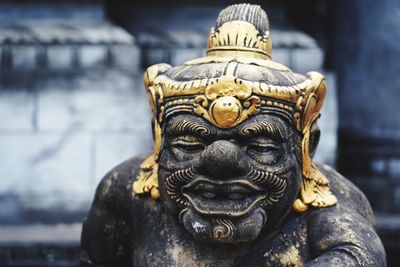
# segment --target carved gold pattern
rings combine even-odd
[[[286,179],[281,178],[274,173],[266,172],[253,169],[249,174],[249,179],[258,185],[260,185],[265,188],[269,188],[269,193],[264,200],[263,198],[262,204],[266,207],[270,206],[275,203],[279,202],[282,198],[287,188],[287,183]]]
[[[158,165],[155,160],[154,155],[151,155],[145,159],[142,163],[140,167],[140,173],[137,179],[133,184],[133,190],[136,194],[140,194],[149,193],[153,199],[159,199],[158,180]]]
[[[193,102],[194,106],[194,113],[203,117],[218,127],[223,128],[231,128],[242,122],[250,116],[257,113],[258,109],[257,107],[260,102],[260,98],[256,96],[251,96],[252,92],[251,88],[243,84],[241,80],[237,79],[233,76],[224,76],[210,82],[208,87],[207,85],[204,90],[204,95],[198,95]]]
[[[188,168],[190,169],[179,170],[175,172],[168,176],[165,180],[166,191],[172,200],[176,201],[179,205],[189,206],[189,202],[188,201],[183,195],[181,190],[181,186],[185,184],[186,184],[192,180],[195,174],[194,170],[192,168]]]
[[[187,120],[180,120],[170,128],[170,131],[173,133],[180,133],[188,131],[194,133],[195,133],[201,136],[205,136],[210,134],[210,129],[202,125],[200,125],[197,123],[193,123],[193,121]]]
[[[232,222],[228,219],[223,219],[219,218],[215,220],[217,224],[214,228],[213,227],[212,234],[213,239],[220,240],[232,240],[234,235],[234,226]]]
[[[216,30],[212,27],[209,36],[207,55],[210,56],[221,56],[232,55],[233,51],[236,55],[240,55],[249,58],[270,59],[272,50],[271,42],[268,31],[260,33],[253,24],[245,21],[234,20],[225,23]]]
[[[302,135],[302,172],[303,178],[298,200],[293,203],[293,209],[297,212],[305,212],[309,206],[318,208],[333,206],[337,201],[336,197],[330,192],[327,179],[312,161],[309,149],[310,144],[311,126],[317,121],[326,92],[326,85],[324,77],[316,72],[307,72],[307,79],[300,83],[288,86],[281,86],[260,82],[241,79],[230,73],[214,78],[204,78],[186,81],[179,81],[174,79],[177,75],[170,77],[164,74],[172,67],[166,64],[160,64],[151,67],[146,71],[144,80],[154,118],[154,128],[155,150],[154,154],[143,162],[138,179],[134,184],[134,193],[141,194],[154,191],[153,198],[158,197],[157,166],[158,157],[162,143],[162,135],[161,126],[166,115],[182,111],[191,112],[202,117],[219,128],[229,128],[234,127],[245,120],[250,116],[257,114],[263,106],[276,108],[288,111],[292,114],[293,124]],[[279,71],[285,76],[290,70],[283,66],[270,60],[272,50],[269,32],[260,33],[251,23],[240,21],[230,21],[223,24],[218,29],[211,29],[208,45],[207,56],[187,62],[186,66],[219,62],[233,62],[255,65]],[[172,102],[167,100],[173,98]]]
[[[164,75],[161,75],[155,78],[154,82],[162,92],[162,97],[182,97],[197,96],[201,95],[210,100],[215,100],[217,96],[233,96],[241,100],[252,95],[255,95],[268,98],[272,100],[279,100],[284,101],[296,106],[299,111],[301,111],[305,96],[309,94],[312,86],[313,79],[320,79],[321,74],[314,72],[307,73],[308,79],[300,83],[287,86],[273,85],[263,82],[251,81],[238,78],[239,77],[225,75],[220,77],[213,78],[209,78],[187,81],[176,81]]]
[[[183,64],[189,66],[195,65],[213,63],[222,63],[235,62],[248,65],[253,65],[263,67],[277,71],[288,72],[291,70],[279,63],[275,62],[271,60],[266,60],[241,56],[236,53],[234,55],[222,56],[208,56],[187,61]]]

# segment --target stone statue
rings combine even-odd
[[[81,264],[121,266],[376,266],[386,266],[384,249],[373,227],[374,218],[370,205],[360,190],[330,167],[314,163],[312,159],[317,146],[320,133],[317,124],[326,91],[324,76],[316,72],[300,75],[271,60],[272,49],[267,15],[258,5],[240,4],[227,7],[219,15],[209,35],[207,55],[176,67],[165,64],[153,65],[144,74],[145,85],[154,117],[152,121],[155,147],[151,155],[135,157],[122,163],[107,174],[98,186],[93,204],[83,227]]]

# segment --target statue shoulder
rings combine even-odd
[[[127,266],[131,261],[131,247],[133,226],[130,205],[132,197],[132,183],[140,169],[140,164],[145,157],[143,156],[137,156],[123,162],[108,172],[102,179],[97,187],[95,197],[88,215],[85,219],[82,227],[81,246],[82,251],[81,256],[81,263],[85,265],[97,266],[97,264],[112,266]]]
[[[140,165],[146,157],[148,155],[138,155],[123,162],[118,165],[109,171],[102,179],[97,187],[94,201],[97,205],[101,206],[102,210],[115,211],[121,210],[121,211],[125,212],[129,205],[130,201],[132,197],[132,185],[140,171]]]
[[[319,266],[323,263],[327,266],[386,266],[386,258],[384,248],[377,234],[374,229],[374,216],[370,205],[364,194],[350,181],[338,173],[332,168],[326,165],[318,165],[319,169],[325,174],[329,181],[329,187],[338,200],[336,205],[331,207],[311,210],[307,215],[307,229],[310,248],[315,258],[307,266]]]
[[[317,164],[322,173],[328,178],[329,182],[329,187],[338,200],[337,208],[342,209],[349,209],[360,214],[368,221],[373,224],[375,223],[374,215],[371,207],[369,202],[362,191],[355,185],[349,180],[340,174],[330,166],[323,164]]]

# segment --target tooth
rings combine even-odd
[[[231,199],[236,200],[242,199],[244,198],[244,194],[238,193],[231,193],[229,195],[228,193],[228,197]]]
[[[216,194],[211,192],[204,192],[203,194],[202,192],[202,197],[206,198],[211,199],[215,198]]]

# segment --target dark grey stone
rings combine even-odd
[[[336,24],[337,28],[334,55],[338,77],[340,112],[340,128],[344,131],[374,139],[384,138],[390,140],[399,140],[400,134],[400,121],[398,117],[398,101],[400,97],[400,77],[398,73],[400,66],[399,56],[400,50],[398,43],[400,39],[400,27],[398,22],[399,18],[400,2],[393,0],[374,1],[370,0],[363,0],[349,1],[341,0],[338,4]]]

